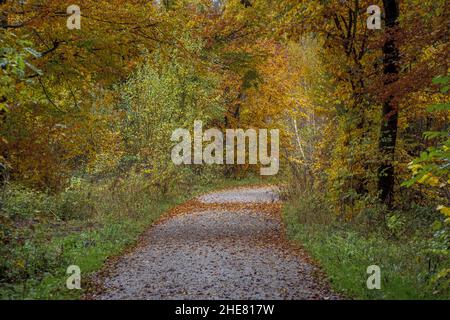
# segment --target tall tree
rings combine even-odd
[[[383,161],[379,168],[378,175],[378,190],[380,194],[380,199],[390,207],[392,204],[394,188],[394,159],[398,122],[398,109],[393,94],[389,94],[385,99],[383,103],[381,128],[380,133],[379,150],[383,157]],[[389,86],[398,80],[399,66],[399,51],[397,46],[395,37],[398,27],[399,5],[397,0],[383,0],[385,15],[385,38],[383,48],[383,66],[384,82],[385,86]]]

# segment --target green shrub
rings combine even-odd
[[[0,200],[1,204],[2,216],[12,219],[29,219],[45,213],[49,210],[53,210],[52,202],[50,197],[44,193],[23,187],[15,184],[12,184],[0,191],[0,195],[1,199]]]
[[[93,212],[93,205],[91,197],[91,186],[80,178],[72,178],[68,187],[62,192],[53,197],[55,204],[55,212],[58,217],[63,220],[82,219],[87,219],[91,217]]]

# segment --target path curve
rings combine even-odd
[[[285,239],[280,216],[280,204],[275,187],[245,187],[211,193],[196,198],[184,209],[152,226],[144,235],[144,242],[132,252],[125,255],[117,260],[109,273],[101,279],[103,291],[93,297],[96,299],[338,299],[337,295],[333,294],[323,280],[319,280],[321,275],[302,250],[293,246]]]

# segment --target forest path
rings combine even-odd
[[[275,187],[243,187],[210,193],[196,198],[176,208],[151,227],[142,237],[141,243],[131,252],[117,259],[107,273],[100,276],[103,289],[101,293],[94,295],[93,299],[338,299],[337,295],[333,294],[323,280],[321,274],[301,249],[293,246],[285,238],[280,215],[281,204]]]

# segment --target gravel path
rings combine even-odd
[[[260,187],[256,188],[246,188],[234,189],[216,192],[207,194],[199,197],[199,201],[203,203],[272,203],[279,200],[277,189],[273,187]]]
[[[217,208],[217,203],[246,203],[264,205],[279,200],[275,189],[264,187],[258,188],[242,188],[208,194],[198,198],[199,203],[216,204],[214,208],[180,214],[164,220],[150,228],[145,237],[145,243],[133,252],[121,257],[103,281],[104,292],[94,297],[98,299],[333,299],[337,297],[315,280],[315,267],[306,261],[300,251],[290,246],[284,238],[280,219],[277,215],[239,208],[222,210]]]

